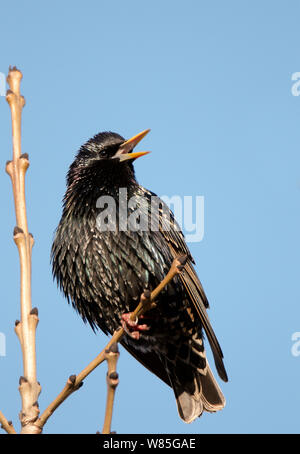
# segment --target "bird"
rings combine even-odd
[[[189,424],[205,412],[216,412],[225,406],[226,400],[207,360],[204,338],[208,338],[218,375],[224,382],[228,381],[221,348],[208,317],[209,303],[194,267],[195,263],[181,230],[171,210],[156,194],[137,183],[133,164],[136,159],[146,155],[149,151],[134,151],[135,147],[149,133],[148,129],[127,140],[115,132],[100,132],[81,146],[68,170],[61,218],[55,233],[51,251],[52,273],[59,287],[69,302],[94,331],[100,330],[111,336],[120,326],[124,326],[126,332],[121,341],[124,348],[145,367],[173,389],[180,418]],[[152,290],[160,283],[169,270],[174,259],[180,256],[186,256],[184,270],[172,280],[157,298],[156,306],[132,323],[128,316],[136,307],[144,290]],[[155,208],[151,209],[152,199],[156,202]]]

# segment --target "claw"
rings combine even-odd
[[[121,321],[122,326],[124,330],[128,335],[134,339],[138,340],[140,337],[140,333],[144,331],[148,331],[150,329],[148,325],[146,324],[140,324],[138,323],[138,319],[137,317],[135,321],[130,319],[131,315],[131,313],[124,313],[126,314],[122,314]]]

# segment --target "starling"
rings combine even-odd
[[[224,408],[225,399],[213,375],[207,360],[203,342],[204,331],[211,347],[218,374],[224,381],[228,380],[223,361],[223,354],[207,315],[208,302],[202,286],[193,266],[194,261],[172,212],[163,201],[136,182],[133,161],[149,152],[133,152],[134,147],[150,130],[146,130],[128,140],[114,132],[103,132],[96,135],[81,147],[69,169],[67,176],[67,187],[63,202],[63,213],[56,231],[51,253],[53,275],[64,295],[85,321],[95,330],[99,328],[106,334],[111,334],[122,324],[127,329],[121,343],[137,360],[173,389],[180,417],[189,424],[205,411],[214,412]],[[183,255],[188,256],[184,272],[176,276],[159,295],[156,306],[135,322],[130,322],[128,315],[135,309],[144,290],[153,290],[162,280],[169,270],[174,258]]]

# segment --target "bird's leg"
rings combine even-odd
[[[139,340],[141,332],[147,331],[151,328],[145,323],[141,324],[139,322],[139,317],[131,312],[130,313],[126,313],[122,315],[121,319],[121,323],[124,330],[129,336],[136,340]],[[144,311],[155,307],[157,305],[153,302],[151,302],[151,292],[145,289],[141,297],[141,301]],[[145,318],[141,313],[140,318]]]

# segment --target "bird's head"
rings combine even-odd
[[[148,129],[134,136],[130,139],[126,140],[118,134],[111,132],[103,132],[96,135],[83,145],[80,149],[74,161],[71,165],[67,177],[67,182],[69,187],[77,183],[80,185],[88,182],[91,183],[94,181],[105,186],[126,184],[126,180],[134,180],[134,171],[132,163],[136,159],[149,153],[149,151],[143,151],[137,152],[133,151],[135,147],[150,130]]]

